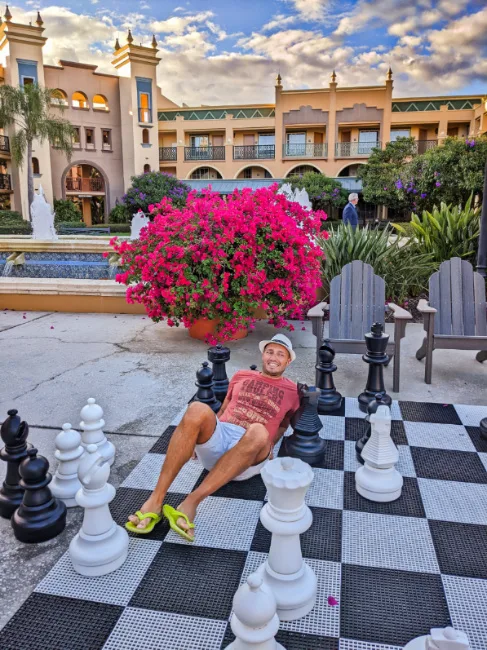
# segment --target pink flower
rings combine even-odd
[[[302,331],[306,331],[306,328],[304,327],[301,328]]]
[[[52,331],[54,328],[54,326],[51,325],[50,328]]]
[[[328,596],[327,601],[329,606],[336,606],[339,604],[337,600],[332,596]]]

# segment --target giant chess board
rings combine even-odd
[[[487,650],[487,442],[480,439],[479,420],[487,415],[487,407],[405,402],[392,403],[392,436],[400,451],[398,469],[404,477],[403,495],[394,503],[371,503],[357,494],[353,475],[358,466],[354,450],[355,441],[363,434],[364,422],[356,400],[347,398],[340,412],[322,418],[327,446],[324,462],[314,470],[315,477],[306,497],[313,514],[313,525],[302,537],[303,555],[318,577],[318,600],[312,612],[300,620],[282,623],[277,637],[287,650],[400,650],[412,638],[449,624],[467,633],[473,650]],[[263,562],[269,549],[270,536],[258,519],[267,494],[260,475],[248,481],[228,484],[201,505],[196,521],[196,542],[191,546],[162,524],[150,535],[131,539],[129,558],[120,570],[101,578],[87,578],[74,573],[66,553],[41,582],[0,634],[1,650],[218,650],[234,639],[229,626],[233,597],[240,583]],[[177,417],[119,488],[111,507],[115,520],[123,526],[128,514],[138,509],[154,487],[172,431],[179,421]],[[176,506],[207,474],[197,461],[189,461],[171,487],[167,502]],[[339,602],[335,607],[327,602],[330,595]]]

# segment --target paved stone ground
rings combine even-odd
[[[117,456],[110,480],[117,488],[193,393],[196,369],[206,357],[207,345],[190,339],[184,328],[172,329],[140,316],[118,315],[39,313],[0,312],[0,420],[5,419],[8,408],[16,408],[30,426],[29,439],[54,466],[54,439],[64,421],[78,427],[80,410],[88,397],[95,397],[105,410],[106,431],[117,449]],[[440,351],[435,353],[433,384],[427,387],[423,382],[424,366],[413,357],[423,337],[422,325],[416,324],[407,327],[407,338],[403,340],[401,393],[392,395],[395,399],[463,404],[487,405],[487,364],[476,363],[474,352]],[[59,537],[43,544],[28,546],[15,541],[7,520],[0,520],[0,629],[64,551],[80,525],[82,512],[70,510],[66,531]],[[292,338],[298,357],[287,373],[291,379],[313,384],[315,342],[309,323],[296,322]],[[367,368],[357,355],[338,355],[335,382],[344,396],[357,397],[365,385]],[[259,323],[255,331],[244,340],[230,344],[232,355],[227,374],[259,362],[258,341],[272,336],[276,330],[264,323]],[[386,386],[392,387],[392,367],[386,371]],[[5,467],[1,462],[0,481],[4,479]]]

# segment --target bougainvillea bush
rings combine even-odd
[[[146,172],[140,175],[131,178],[132,185],[124,196],[123,194],[122,201],[129,211],[131,219],[133,214],[141,210],[145,213],[149,213],[149,207],[159,201],[164,197],[170,198],[173,204],[180,207],[184,206],[190,187],[168,172]]]
[[[141,233],[140,239],[131,242],[112,240],[112,246],[121,256],[122,271],[116,280],[127,285],[127,301],[143,304],[149,316],[156,322],[166,319],[169,326],[190,326],[199,319],[219,319],[216,335],[208,337],[208,343],[230,340],[240,328],[253,328],[255,308],[262,307],[269,316],[269,323],[281,328],[293,329],[286,319],[303,319],[310,305],[315,303],[316,291],[321,284],[320,268],[323,254],[314,239],[326,214],[306,211],[298,203],[291,203],[282,195],[277,195],[277,184],[270,188],[236,191],[225,198],[206,189],[200,196],[191,191],[185,207],[175,207],[167,198],[151,208],[154,219]]]

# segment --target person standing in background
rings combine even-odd
[[[355,230],[358,225],[358,213],[356,207],[358,200],[358,193],[351,193],[348,197],[348,202],[343,211],[342,219],[344,224],[349,224]]]

